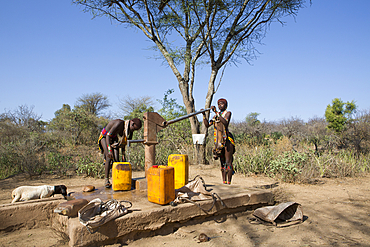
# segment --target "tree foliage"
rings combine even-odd
[[[45,161],[42,154],[47,148],[48,140],[45,134],[47,123],[41,120],[41,117],[33,111],[34,106],[30,107],[26,105],[20,105],[17,109],[8,111],[0,115],[0,178],[1,178],[21,172],[25,172],[31,176],[41,174],[45,169]]]
[[[261,114],[256,112],[252,112],[247,115],[245,121],[246,119],[246,123],[250,126],[255,126],[261,123],[260,122],[258,119],[258,116]]]
[[[163,164],[167,163],[168,155],[175,153],[187,153],[187,147],[192,143],[192,137],[189,119],[186,119],[172,124],[160,131],[157,135],[159,143],[157,150],[156,160]],[[177,103],[176,99],[171,98],[170,95],[175,91],[172,89],[170,89],[165,92],[163,99],[158,101],[162,107],[157,112],[166,120],[172,120],[187,114],[185,108]]]
[[[353,112],[350,117],[340,135],[326,128],[329,123],[323,118],[314,118],[306,122],[297,118],[286,119],[276,122],[268,122],[264,121],[255,126],[248,125],[246,121],[238,123],[231,122],[229,127],[237,139],[237,151],[234,156],[234,167],[236,171],[248,174],[263,174],[287,181],[314,181],[318,178],[352,176],[370,171],[370,110]],[[32,176],[47,173],[63,175],[70,174],[71,171],[90,176],[100,177],[104,175],[103,158],[97,150],[96,140],[102,128],[109,120],[97,117],[79,107],[73,109],[68,105],[64,105],[57,112],[48,127],[37,131],[29,127],[30,121],[25,121],[24,115],[33,115],[34,120],[39,118],[37,114],[17,114],[18,109],[0,114],[0,179],[19,173],[25,173]],[[184,120],[170,125],[158,133],[158,139],[159,145],[156,146],[156,161],[160,164],[166,164],[169,154],[176,153],[189,154],[189,160],[193,165],[197,158],[192,149],[191,133],[189,121]],[[186,112],[183,106],[179,105],[171,96],[173,89],[165,92],[163,99],[157,101],[161,104],[160,114],[168,120],[183,116]],[[135,169],[144,167],[144,149],[142,144],[133,144],[127,150],[130,161]],[[77,122],[82,129],[79,140],[75,143],[71,132],[78,130]],[[142,133],[138,131],[136,139],[143,139]],[[208,158],[213,153],[209,149]],[[75,125],[71,125],[72,121],[76,121]],[[22,109],[30,108],[22,106]],[[347,108],[343,105],[343,111]]]
[[[174,89],[170,89],[166,91],[164,95],[163,100],[157,100],[160,104],[161,105],[161,109],[159,109],[158,113],[167,120],[171,120],[177,118],[181,116],[186,115],[186,110],[183,106],[178,104],[176,99],[171,98],[170,96],[174,91]]]
[[[332,104],[327,106],[325,113],[325,117],[327,122],[328,122],[328,128],[333,130],[337,132],[338,133],[344,130],[346,126],[349,122],[351,120],[351,116],[356,110],[357,106],[356,106],[354,101],[344,103],[341,99],[337,98],[336,98],[332,100]]]
[[[88,143],[95,143],[101,130],[107,122],[107,120],[103,118],[99,118],[83,107],[77,107],[73,109],[67,104],[63,104],[63,107],[55,112],[55,117],[51,121],[49,127],[50,130],[56,131],[64,136],[64,141],[73,145],[77,144]]]

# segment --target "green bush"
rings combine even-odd
[[[253,148],[248,148],[248,145],[245,145],[236,147],[236,152],[234,155],[234,160],[233,164],[235,171],[245,174],[253,173],[254,174],[265,174],[270,162],[273,160],[274,154],[273,150],[268,147],[261,146]]]
[[[81,156],[78,161],[77,164],[77,174],[79,175],[83,175],[96,178],[104,178],[105,174],[105,168],[103,164],[103,162],[96,161],[92,156]]]
[[[10,143],[8,143],[8,144],[0,146],[0,179],[3,179],[16,174],[20,173],[20,159],[19,155],[15,152]]]
[[[269,166],[267,171],[267,175],[273,177],[277,177],[286,182],[295,182],[299,177],[302,172],[302,168],[307,160],[307,155],[303,153],[294,152],[293,150],[288,152],[284,152],[281,156],[280,154],[276,159],[272,160]]]
[[[13,161],[7,160],[11,163],[8,165],[13,165],[18,166],[19,172],[23,172],[28,174],[30,176],[35,176],[40,175],[47,169],[46,162],[44,157],[44,153],[46,152],[45,144],[45,140],[43,139],[43,135],[36,133],[30,133],[30,136],[24,136],[20,139],[15,142],[8,143],[11,149],[17,156],[12,156],[17,159]]]
[[[143,144],[139,143],[133,143],[135,144],[131,144],[130,147],[126,147],[126,157],[127,161],[130,161],[132,168],[132,170],[144,170],[145,168],[145,149]]]
[[[318,168],[320,177],[349,177],[358,175],[362,173],[369,172],[370,168],[370,154],[362,154],[358,155],[356,152],[349,150],[341,150],[335,153],[329,152],[324,153],[319,157],[315,157],[315,161]]]
[[[48,165],[48,169],[49,173],[55,173],[59,175],[66,175],[68,170],[73,169],[74,167],[72,160],[72,156],[66,155],[61,154],[57,152],[50,152],[47,156]]]

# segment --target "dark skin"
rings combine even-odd
[[[221,169],[222,174],[222,178],[224,182],[227,181],[230,185],[233,173],[233,165],[232,167],[234,148],[235,148],[229,140],[227,140],[221,154],[220,158],[221,166],[226,163],[226,167],[225,169]],[[231,112],[227,112],[225,116],[225,118],[220,115],[217,111],[215,106],[212,106],[211,109],[218,117],[221,122],[225,127],[226,131],[228,129],[229,123],[231,119]],[[221,101],[218,104],[219,111],[221,111],[221,112],[226,110],[227,106],[228,105]],[[211,126],[207,120],[206,117],[205,113],[203,113],[204,125],[208,128]]]
[[[124,136],[124,121],[120,119],[116,119],[109,122],[105,128],[108,133],[105,138],[101,139],[101,144],[103,148],[104,157],[105,161],[105,174],[106,182],[109,183],[109,172],[112,167],[110,163],[119,161],[119,148],[113,148],[111,144],[118,141],[118,137],[113,138],[116,134],[121,137]],[[132,139],[133,132],[141,128],[135,124],[132,120],[130,120],[129,127],[129,136],[127,136],[127,139],[130,140]],[[125,150],[125,146],[121,147],[122,157],[122,162],[126,162]]]

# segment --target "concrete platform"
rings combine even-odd
[[[57,195],[56,197],[51,198],[39,199],[26,202],[19,202],[11,204],[0,204],[0,231],[14,231],[23,228],[35,228],[39,227],[46,226],[50,223],[51,216],[53,216],[53,211],[60,203],[65,201],[61,195]]]
[[[135,180],[136,189],[129,191],[115,191],[101,187],[92,192],[85,193],[81,192],[72,193],[72,197],[76,199],[83,198],[89,200],[100,198],[104,201],[111,199],[131,201],[132,205],[127,214],[107,223],[99,228],[96,233],[90,234],[86,228],[79,222],[78,218],[71,218],[54,213],[54,210],[60,203],[65,201],[61,195],[56,195],[56,197],[9,204],[0,205],[0,231],[12,231],[26,227],[30,228],[46,226],[50,226],[51,220],[53,224],[57,224],[70,237],[69,246],[101,246],[105,244],[109,244],[120,243],[124,244],[130,241],[145,237],[161,234],[168,234],[173,232],[178,228],[186,224],[197,224],[208,220],[212,220],[232,214],[251,211],[259,207],[273,204],[273,193],[269,190],[242,187],[234,185],[228,185],[213,183],[207,183],[207,189],[211,192],[215,193],[222,199],[223,205],[219,199],[214,204],[213,200],[198,201],[196,204],[190,203],[184,203],[176,206],[164,205],[164,206],[149,202],[147,198],[146,183],[145,179],[140,178]]]
[[[273,204],[273,194],[268,190],[264,190],[252,188],[245,188],[233,185],[215,184],[207,184],[207,189],[217,194],[221,198],[224,205],[218,199],[212,208],[213,200],[200,201],[195,204],[191,203],[186,203],[175,206],[154,204],[148,201],[145,190],[136,190],[115,192],[111,189],[99,188],[95,191],[88,194],[84,193],[77,193],[72,195],[77,199],[82,198],[90,200],[98,197],[105,201],[109,199],[126,200],[132,202],[132,206],[127,214],[107,223],[99,228],[97,232],[92,234],[79,222],[78,218],[68,218],[65,216],[60,216],[60,222],[64,222],[67,233],[70,238],[69,246],[100,246],[106,244],[121,243],[125,243],[130,240],[161,234],[171,233],[175,229],[184,224],[201,222],[216,216],[225,215],[248,211],[260,207]]]

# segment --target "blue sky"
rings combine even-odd
[[[0,11],[0,80],[2,91],[0,101],[0,114],[6,110],[14,110],[21,105],[34,106],[34,112],[47,121],[54,117],[54,112],[61,108],[63,104],[74,105],[78,97],[91,93],[100,92],[108,97],[112,106],[109,111],[118,112],[118,99],[129,95],[133,98],[148,96],[160,100],[168,89],[176,89],[172,96],[182,105],[182,98],[178,88],[177,80],[170,69],[157,60],[152,59],[154,53],[148,49],[152,45],[141,32],[112,23],[106,18],[92,19],[91,15],[69,1],[43,0],[19,1],[3,1]],[[252,64],[244,63],[226,69],[219,91],[215,94],[214,105],[219,97],[227,98],[229,102],[229,109],[233,114],[233,120],[242,121],[250,112],[258,112],[260,120],[273,121],[297,117],[305,121],[316,116],[323,117],[327,105],[335,98],[341,98],[344,102],[354,100],[360,110],[370,110],[370,47],[370,16],[367,12],[370,8],[370,0],[313,0],[312,5],[300,10],[296,18],[287,18],[285,27],[275,22],[271,27],[262,45],[256,47],[261,54]],[[204,108],[204,104],[210,69],[205,68],[197,74],[195,91],[196,109]]]

